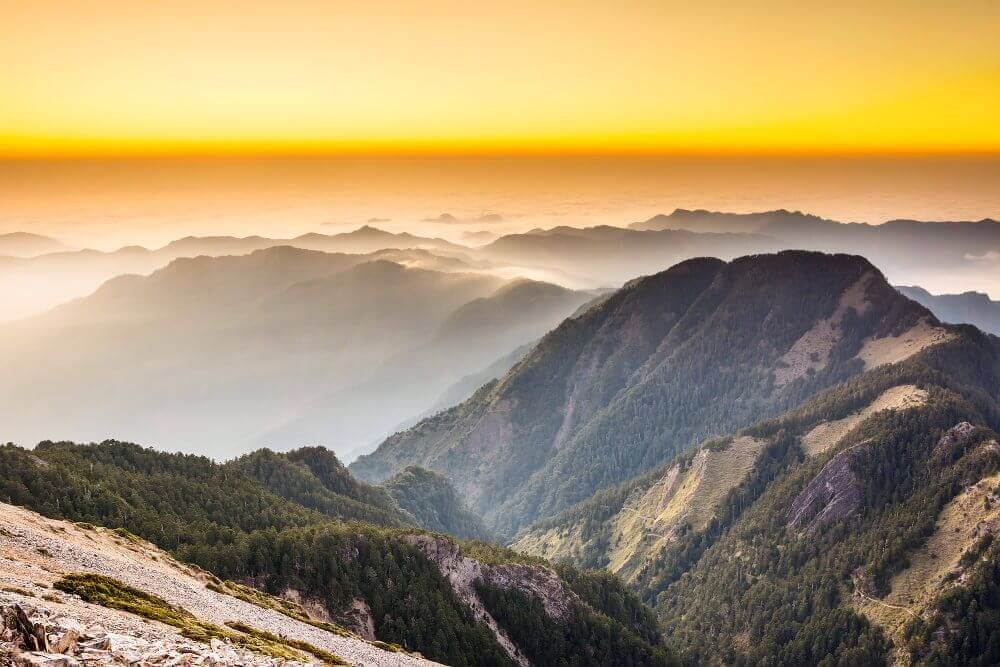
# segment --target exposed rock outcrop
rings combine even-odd
[[[944,433],[935,446],[934,453],[939,456],[948,454],[953,451],[955,447],[966,443],[973,435],[977,429],[969,421],[964,421],[957,424]]]
[[[821,525],[844,519],[851,515],[860,507],[862,500],[862,488],[852,468],[867,452],[870,445],[863,443],[849,448],[835,455],[807,485],[793,501],[789,514],[788,526],[794,530],[809,533],[815,530]]]
[[[510,658],[522,666],[530,665],[530,661],[509,637],[485,608],[476,590],[476,584],[481,582],[494,587],[509,590],[516,590],[540,600],[547,614],[553,619],[564,620],[570,615],[575,604],[580,604],[577,596],[566,588],[556,573],[546,567],[516,563],[500,564],[487,564],[464,556],[457,544],[445,538],[432,535],[414,535],[409,538],[410,542],[426,554],[448,580],[459,597],[472,611],[475,617],[487,625]]]
[[[377,639],[375,631],[374,621],[371,610],[366,601],[360,598],[355,598],[351,603],[347,610],[341,615],[341,620],[346,628],[362,638],[369,641],[373,641]]]
[[[235,665],[258,667],[292,667],[301,663],[263,656],[215,639],[207,644],[186,639],[174,632],[165,630],[160,633],[128,634],[112,631],[92,618],[73,618],[36,605],[20,602],[0,607],[0,665],[14,665],[18,667],[76,667],[80,665]]]

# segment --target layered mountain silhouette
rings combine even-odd
[[[808,249],[863,255],[882,270],[895,284],[919,284],[937,291],[952,291],[957,285],[1000,293],[1000,221],[989,219],[974,221],[920,221],[903,219],[891,220],[881,224],[843,223],[795,211],[779,210],[767,212],[744,214],[679,209],[668,215],[659,215],[645,221],[634,223],[629,228],[637,230],[679,230],[698,232],[755,234],[765,236],[777,243],[776,249]]]
[[[132,246],[110,252],[87,250],[8,258],[0,250],[0,304],[4,304],[3,317],[9,320],[36,314],[69,299],[87,295],[107,279],[127,273],[147,274],[181,257],[235,255],[280,245],[330,252],[368,253],[384,249],[421,249],[441,258],[507,277],[524,276],[577,288],[592,288],[619,285],[639,275],[653,273],[685,259],[709,255],[727,260],[746,254],[801,249],[860,254],[872,261],[896,284],[919,284],[938,292],[977,289],[1000,294],[1000,223],[994,220],[943,222],[895,220],[881,224],[843,223],[807,214],[782,210],[748,214],[679,209],[668,215],[659,215],[626,228],[604,226],[581,228],[565,226],[506,235],[493,240],[479,235],[465,239],[472,244],[490,243],[471,248],[441,239],[390,233],[368,225],[353,231],[336,235],[306,234],[288,240],[259,237],[187,237],[155,250]]]
[[[13,320],[39,313],[70,299],[88,295],[108,279],[125,274],[148,274],[165,266],[176,259],[203,256],[241,255],[272,247],[285,246],[325,252],[363,254],[388,249],[433,249],[446,254],[460,253],[464,248],[440,239],[420,237],[407,233],[394,234],[367,225],[353,231],[332,235],[310,233],[286,240],[252,236],[184,237],[157,249],[129,246],[110,252],[87,249],[74,251],[59,247],[29,256],[4,252],[4,244],[0,244],[0,303],[4,304],[3,320]]]
[[[98,440],[112,436],[154,443],[161,447],[230,455],[265,445],[279,449],[319,442],[346,452],[376,442],[400,423],[431,408],[447,387],[542,334],[593,296],[549,285],[453,271],[451,261],[417,251],[384,251],[371,255],[326,253],[281,246],[241,256],[182,258],[148,276],[123,276],[110,281],[91,296],[9,326],[0,335],[0,365],[8,381],[0,391],[6,438],[29,443],[46,438],[81,437]],[[445,263],[446,272],[418,268]],[[382,257],[408,262],[406,267]]]
[[[903,294],[931,310],[940,320],[951,323],[968,323],[995,335],[1000,335],[1000,301],[990,299],[988,295],[980,292],[967,292],[960,294],[932,294],[919,286],[900,286],[896,288]]]
[[[46,236],[24,232],[13,232],[11,233],[0,234],[0,257],[12,257],[25,258],[62,251],[69,250],[67,246],[56,239]]]

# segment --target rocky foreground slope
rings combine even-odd
[[[260,632],[305,643],[341,658],[344,664],[390,666],[433,664],[421,658],[380,648],[355,636],[325,630],[272,609],[213,590],[211,575],[180,563],[161,550],[127,533],[47,518],[15,506],[0,503],[0,603],[6,620],[19,607],[32,623],[44,626],[50,650],[30,653],[9,626],[0,649],[0,664],[62,665],[85,664],[220,664],[229,665],[330,664],[330,658],[322,659],[299,650],[300,661],[264,655],[216,638],[204,643],[185,638],[180,629],[133,614],[85,602],[79,596],[60,591],[57,586],[68,574],[83,573],[102,575],[155,596],[187,612],[199,621],[223,628],[235,620]],[[63,657],[51,656],[61,646]]]

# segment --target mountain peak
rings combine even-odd
[[[867,260],[858,256],[787,250],[777,254],[744,256],[727,263],[714,258],[697,258],[634,281],[593,308],[553,330],[501,382],[452,411],[437,416],[385,441],[376,452],[353,463],[352,472],[369,477],[414,464],[444,473],[493,528],[507,534],[536,518],[553,514],[600,489],[648,469],[707,436],[736,429],[779,409],[790,396],[809,395],[866,366],[899,358],[895,337],[921,323],[927,333],[939,326],[926,310],[901,296]],[[866,341],[878,339],[879,345],[868,347]]]

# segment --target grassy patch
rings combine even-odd
[[[121,527],[113,529],[113,532],[117,535],[135,544],[140,545],[143,543],[143,540],[137,536],[126,529]]]
[[[335,624],[315,620],[309,617],[301,606],[291,601],[269,595],[257,589],[232,581],[227,581],[218,583],[210,582],[205,585],[208,589],[218,593],[228,595],[262,608],[273,610],[293,619],[342,637],[357,638],[354,634]]]
[[[254,628],[238,621],[228,621],[226,625],[257,640],[271,644],[282,644],[296,650],[307,652],[318,658],[328,665],[344,665],[348,664],[338,656],[301,640],[291,639],[276,636],[271,633]]]
[[[388,643],[376,640],[376,641],[371,642],[372,645],[385,651],[392,652],[403,652],[402,647],[397,644],[392,643]]]
[[[547,567],[551,567],[549,563],[543,559],[516,551],[487,542],[477,541],[461,542],[460,550],[463,556],[487,565],[496,565],[517,564]]]
[[[259,637],[237,632],[198,620],[189,612],[158,597],[128,586],[112,578],[101,575],[77,573],[68,575],[55,583],[55,587],[64,592],[78,595],[87,602],[132,613],[147,619],[158,621],[178,629],[184,637],[205,643],[215,638],[264,655],[286,660],[303,661],[304,656],[285,643],[266,640]]]
[[[28,590],[15,587],[3,586],[5,587],[0,587],[0,591],[7,593],[16,594],[27,597],[37,597],[34,593]]]

